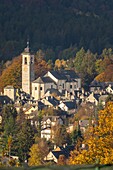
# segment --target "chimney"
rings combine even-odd
[[[85,148],[85,144],[82,144],[82,148],[84,149]]]

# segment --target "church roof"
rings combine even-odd
[[[72,81],[74,79],[78,79],[79,78],[77,74],[76,75],[75,71],[71,70],[63,70],[59,71],[50,71],[51,74],[56,78],[60,80],[61,80],[64,79],[62,80]]]
[[[34,82],[33,80],[33,83],[54,83],[54,81],[49,77],[41,77],[37,78]]]
[[[50,71],[51,74],[56,78],[60,80],[63,80],[61,79],[66,80],[67,79],[65,75],[63,73],[62,75],[60,71]]]

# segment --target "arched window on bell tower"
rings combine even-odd
[[[24,62],[24,64],[27,64],[27,57],[25,57]]]

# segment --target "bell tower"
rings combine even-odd
[[[34,54],[33,56],[30,52],[29,46],[29,42],[27,42],[27,47],[25,48],[23,53],[22,54],[22,90],[28,94],[31,94],[31,82],[34,81],[35,77],[34,72]]]

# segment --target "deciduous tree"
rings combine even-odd
[[[70,159],[70,164],[95,164],[98,160],[99,164],[109,164],[113,162],[113,102],[108,102],[104,110],[100,110],[98,114],[98,124],[94,125],[87,133],[88,134],[84,142],[86,144],[87,148],[86,150],[79,150],[79,152],[75,151],[77,150],[72,151]]]
[[[49,151],[47,143],[44,139],[38,139],[38,140],[35,144],[34,143],[30,149],[29,155],[30,155],[28,163],[30,166],[35,166],[44,164],[44,157],[47,156],[47,155]]]
[[[52,139],[57,146],[62,146],[64,144],[68,143],[69,136],[66,130],[66,127],[63,125],[57,125],[53,127],[53,139]]]

